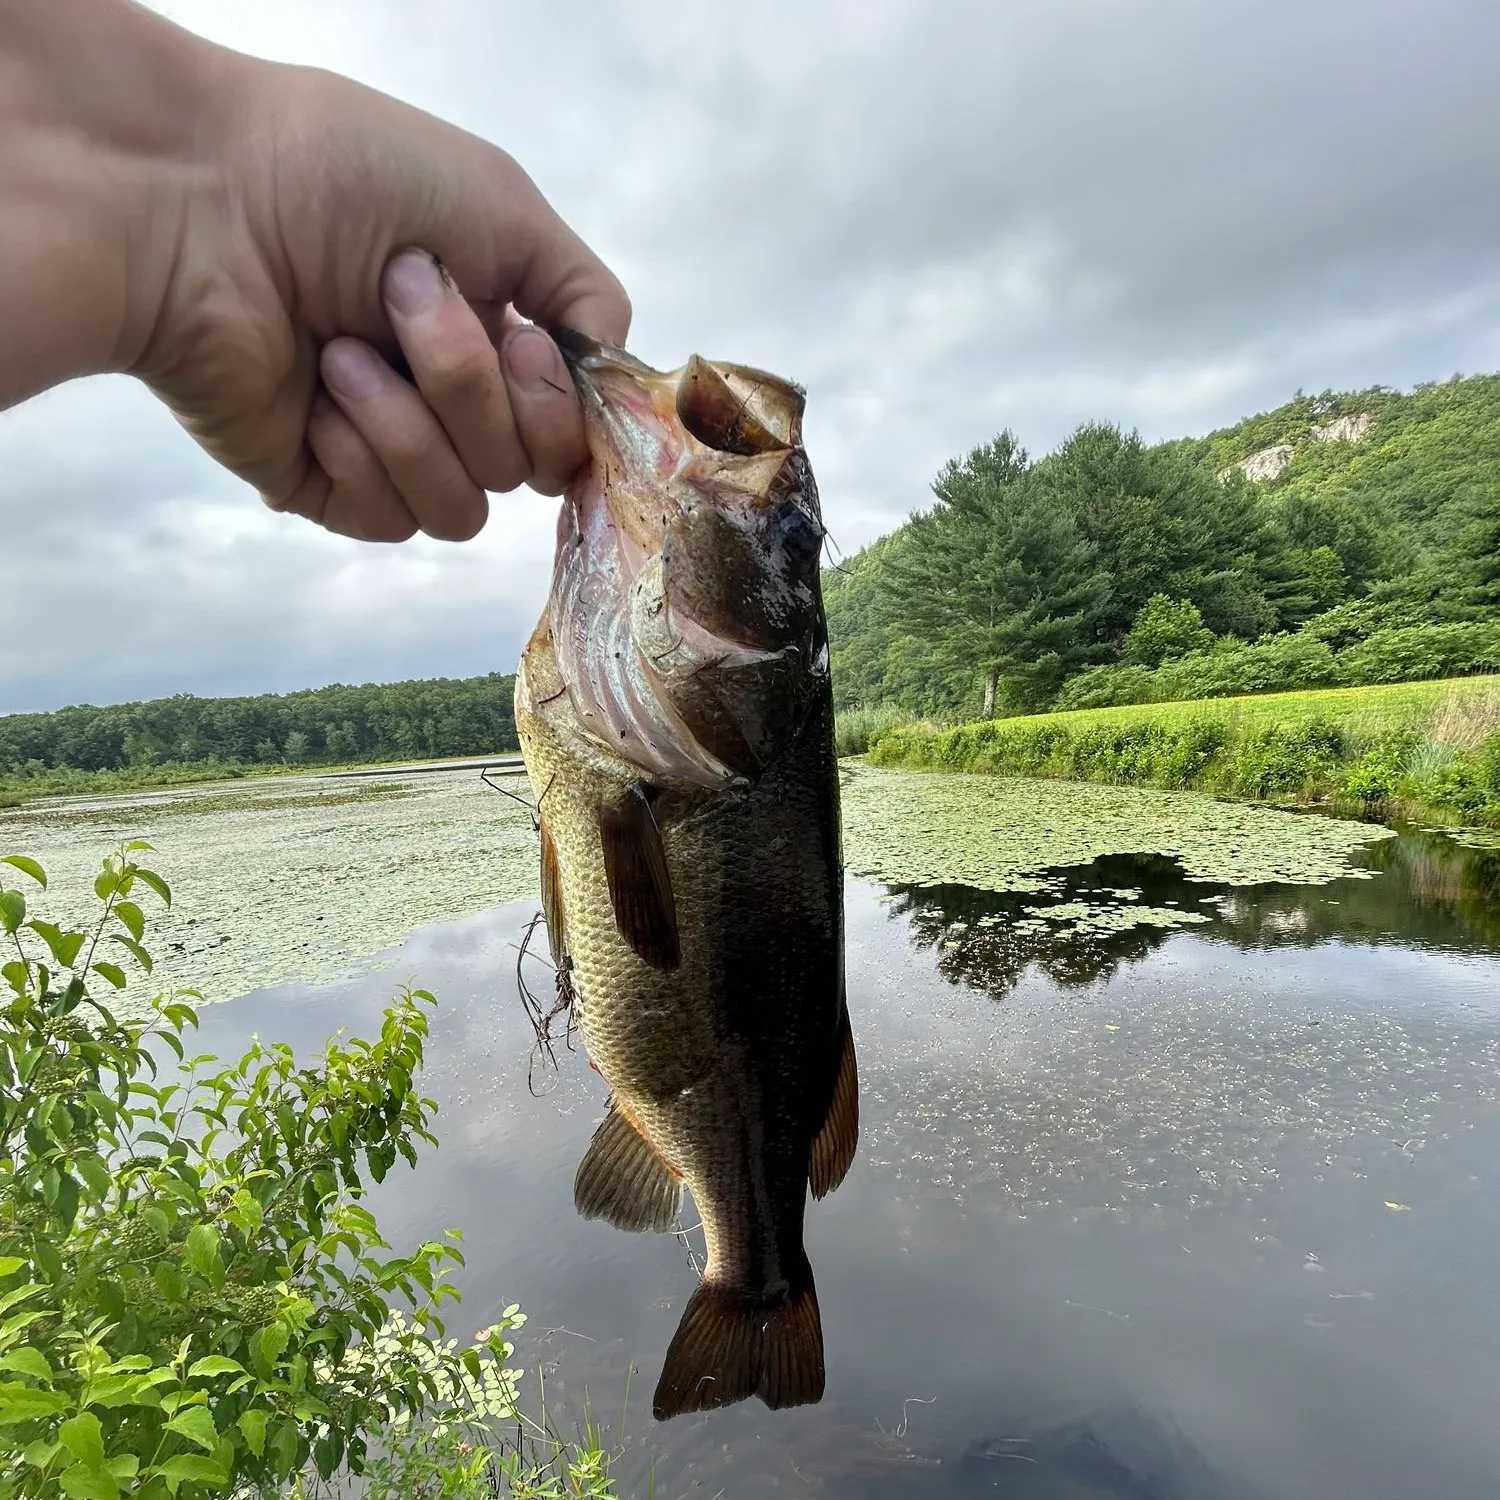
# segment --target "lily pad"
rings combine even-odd
[[[145,860],[165,875],[177,897],[170,912],[148,902],[148,945],[157,962],[149,984],[133,973],[127,999],[178,986],[197,988],[214,1001],[297,980],[322,981],[399,944],[414,930],[535,894],[538,849],[527,808],[482,784],[476,771],[386,777],[370,786],[332,779],[283,779],[32,806],[0,816],[0,851],[31,853],[48,869],[52,887],[30,902],[36,913],[56,921],[91,922],[98,909],[87,896],[101,856],[121,839],[146,837],[156,848]],[[522,793],[524,779],[506,782]]]
[[[1352,853],[1394,834],[1382,826],[1225,801],[1200,793],[1105,786],[1087,783],[879,769],[846,763],[843,784],[846,869],[853,876],[904,885],[962,884],[998,892],[1041,891],[1043,871],[1086,864],[1109,854],[1154,853],[1177,857],[1189,880],[1237,885],[1276,883],[1319,884],[1369,873],[1351,866]]]

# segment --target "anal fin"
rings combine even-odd
[[[636,782],[621,803],[599,807],[598,819],[605,873],[617,930],[645,962],[664,972],[677,969],[681,961],[675,902],[662,838],[643,784]]]
[[[671,1170],[612,1097],[606,1118],[596,1130],[576,1173],[574,1192],[576,1210],[585,1218],[601,1218],[622,1229],[634,1232],[667,1232],[672,1228],[681,1208],[682,1186],[680,1178]]]
[[[843,1017],[836,1079],[828,1114],[811,1147],[809,1159],[809,1182],[814,1198],[820,1199],[840,1185],[855,1158],[858,1136],[858,1082],[856,1058],[852,1032],[846,1005]]]

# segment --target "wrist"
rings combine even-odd
[[[194,199],[211,192],[218,168],[212,144],[215,88],[238,59],[124,0],[0,0],[0,325],[7,327],[7,348],[0,356],[0,407],[72,376],[132,369],[152,336]]]

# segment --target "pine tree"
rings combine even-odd
[[[1456,523],[1452,552],[1452,569],[1458,603],[1468,612],[1490,617],[1500,615],[1500,483],[1477,483],[1467,487],[1453,498],[1452,513]]]
[[[906,545],[889,562],[885,580],[894,614],[906,631],[925,636],[936,658],[957,672],[980,675],[984,685],[983,715],[994,717],[1002,692],[1008,705],[1027,709],[1043,703],[1069,673],[1088,662],[1092,654],[1080,628],[1087,614],[1102,607],[1110,586],[1072,515],[1034,481],[1026,456],[1008,431],[959,462],[949,462],[934,485],[935,507],[912,518]]]

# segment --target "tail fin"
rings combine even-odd
[[[727,1405],[757,1396],[771,1409],[818,1402],[823,1397],[825,1378],[821,1322],[810,1266],[804,1270],[783,1301],[772,1306],[744,1292],[705,1280],[692,1294],[666,1356],[654,1397],[653,1412],[656,1420]]]

